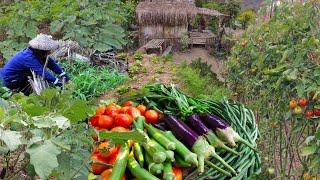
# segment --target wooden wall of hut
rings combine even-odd
[[[172,26],[154,25],[147,25],[145,26],[141,26],[140,29],[140,46],[144,45],[145,44],[149,41],[153,39],[165,39],[166,41],[166,46],[171,45],[175,48],[178,48],[180,39],[184,34],[188,32],[188,28],[187,25]]]

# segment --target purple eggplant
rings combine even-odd
[[[188,121],[192,129],[194,129],[198,134],[206,137],[211,145],[215,148],[217,148],[219,147],[236,155],[240,155],[239,153],[225,145],[216,135],[212,130],[207,128],[207,126],[203,123],[198,114],[193,114],[188,117]]]
[[[167,131],[168,130],[168,126],[167,128],[166,124],[162,123],[157,123],[152,125],[154,126],[154,127],[163,131]]]
[[[163,120],[164,118],[164,121],[169,127],[172,131],[173,133],[176,137],[190,148],[195,144],[199,137],[199,135],[190,128],[183,122],[179,119],[172,115],[169,115],[165,114]]]
[[[204,161],[211,156],[215,157],[216,158],[225,165],[229,164],[225,163],[223,159],[215,153],[215,150],[213,146],[209,145],[209,144],[204,137],[199,135],[178,118],[172,115],[165,114],[163,118],[164,121],[169,127],[175,136],[183,143],[190,147],[193,152],[197,154],[198,158],[198,168],[200,173],[204,172]],[[232,172],[235,173],[234,169],[231,168]]]
[[[247,141],[240,137],[240,135],[235,131],[233,129],[228,123],[218,116],[212,114],[206,113],[200,115],[201,120],[212,130],[213,130],[217,133],[218,137],[232,146],[236,146],[236,143],[234,142],[240,142],[246,145],[252,149],[255,150],[257,149],[251,144]]]

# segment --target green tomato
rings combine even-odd
[[[273,175],[275,174],[275,169],[273,168],[267,168],[267,170],[268,174]]]

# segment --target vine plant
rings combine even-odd
[[[277,176],[284,178],[306,175],[314,176],[320,173],[320,148],[319,144],[320,140],[319,135],[319,116],[309,116],[310,112],[315,109],[317,112],[320,103],[318,99],[320,88],[320,42],[319,9],[320,5],[318,1],[311,1],[303,4],[299,3],[284,4],[277,8],[273,16],[270,20],[249,28],[239,42],[233,49],[228,66],[228,80],[231,84],[231,88],[241,99],[249,104],[256,109],[263,123],[267,122],[268,126],[263,132],[267,142],[263,148],[266,151],[265,164],[271,168],[269,172],[273,175],[274,169]],[[291,110],[288,105],[291,100],[297,100],[305,97],[310,103],[298,111]]]

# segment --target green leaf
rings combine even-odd
[[[38,116],[42,115],[50,110],[47,107],[39,105],[33,104],[25,104],[24,106],[23,104],[23,109],[26,113],[32,117],[34,116]]]
[[[86,102],[87,101],[83,101],[80,100],[76,101],[62,114],[72,122],[70,123],[74,123],[82,121],[86,119],[87,118],[87,114],[90,109]]]
[[[137,131],[123,132],[114,132],[104,131],[100,131],[99,133],[99,137],[102,139],[110,139],[116,144],[123,144],[127,142],[129,140],[134,140],[136,142],[142,142],[146,141],[146,137],[141,133]]]
[[[49,88],[47,90],[46,88],[43,92],[42,90],[41,97],[41,98],[47,101],[51,101],[54,97],[58,95],[58,93],[57,89]]]
[[[319,141],[320,139],[320,129],[319,127],[316,133],[315,132],[315,136]]]
[[[62,116],[57,116],[50,118],[55,122],[58,127],[58,128],[62,129],[66,129],[70,127],[71,126],[69,121],[66,117]]]
[[[311,155],[315,153],[317,149],[316,145],[310,145],[312,146],[307,146],[302,149],[302,154],[300,155],[304,156],[308,156]]]
[[[0,121],[1,123],[2,119],[4,119],[5,112],[3,108],[1,106],[0,108]]]
[[[96,180],[97,178],[97,176],[92,173],[89,173],[88,176],[88,180]]]
[[[11,151],[13,151],[17,149],[19,145],[23,144],[22,143],[20,139],[23,136],[19,133],[21,132],[6,130],[2,130],[4,129],[0,128],[0,140],[2,140],[8,147]]]
[[[34,144],[28,147],[29,148],[25,151],[30,155],[30,163],[33,165],[36,172],[39,176],[42,179],[46,179],[51,173],[54,168],[58,167],[58,162],[57,157],[61,152],[51,141],[47,140],[42,144]]]
[[[61,31],[62,28],[64,24],[64,23],[65,22],[56,20],[50,23],[50,30],[53,34],[54,33]]]
[[[52,119],[52,118],[45,116],[47,117],[36,116],[38,117],[32,117],[33,122],[34,120],[34,125],[39,128],[49,128],[55,125],[55,123]]]
[[[320,156],[317,156],[313,159],[312,160],[310,164],[311,167],[309,168],[313,168],[318,167],[320,166]]]

